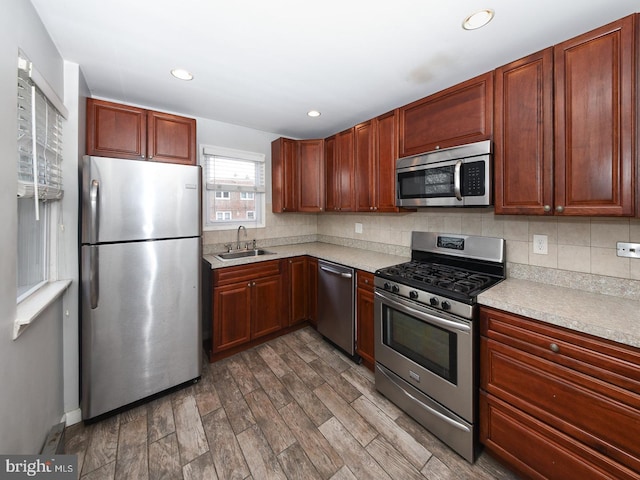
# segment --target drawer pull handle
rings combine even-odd
[[[560,350],[558,345],[554,343],[551,343],[550,346],[550,350],[555,353],[558,353],[559,351]]]

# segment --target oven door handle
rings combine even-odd
[[[375,294],[383,303],[393,307],[400,311],[417,317],[421,320],[439,326],[448,330],[455,330],[467,333],[471,332],[471,327],[466,324],[439,318],[426,312],[418,310],[398,301],[391,299],[386,295],[376,291]]]
[[[459,201],[463,200],[461,193],[461,169],[463,162],[461,161],[457,161],[454,168],[454,192],[455,196]]]
[[[444,421],[450,425],[458,429],[468,433],[471,431],[467,426],[447,416],[427,405],[414,396],[412,395],[399,385],[385,372],[381,368],[377,367],[377,370],[387,378],[391,382],[398,387],[400,391],[421,407],[431,414]]]

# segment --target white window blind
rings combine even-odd
[[[36,218],[38,218],[37,200],[49,200],[60,199],[63,194],[63,189],[61,169],[62,153],[62,115],[33,80],[31,63],[20,57],[18,65],[18,152],[17,167],[18,185],[17,194],[19,198],[35,198],[36,206]]]

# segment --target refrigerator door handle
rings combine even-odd
[[[90,254],[89,280],[90,308],[93,310],[98,307],[99,297],[99,258],[98,247],[91,246],[89,256]]]
[[[90,243],[95,244],[98,238],[98,221],[99,203],[98,205],[99,197],[99,187],[100,185],[98,180],[94,179],[91,181],[90,198],[91,226],[90,237]]]

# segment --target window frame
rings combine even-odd
[[[241,224],[250,228],[264,228],[266,216],[266,159],[264,154],[257,152],[253,152],[211,145],[200,145],[200,164],[202,168],[203,182],[202,207],[203,231],[236,230]],[[246,162],[253,162],[260,168],[259,179],[262,184],[254,187],[239,187],[237,192],[247,192],[253,194],[255,203],[254,213],[255,219],[240,218],[223,221],[209,222],[209,195],[213,195],[218,200],[228,201],[232,199],[233,188],[225,184],[218,190],[212,188],[212,181],[207,185],[208,171],[207,158],[214,156],[218,156]],[[216,192],[229,192],[229,197],[217,196]],[[225,207],[224,212],[232,210]],[[241,199],[242,203],[249,199]]]

